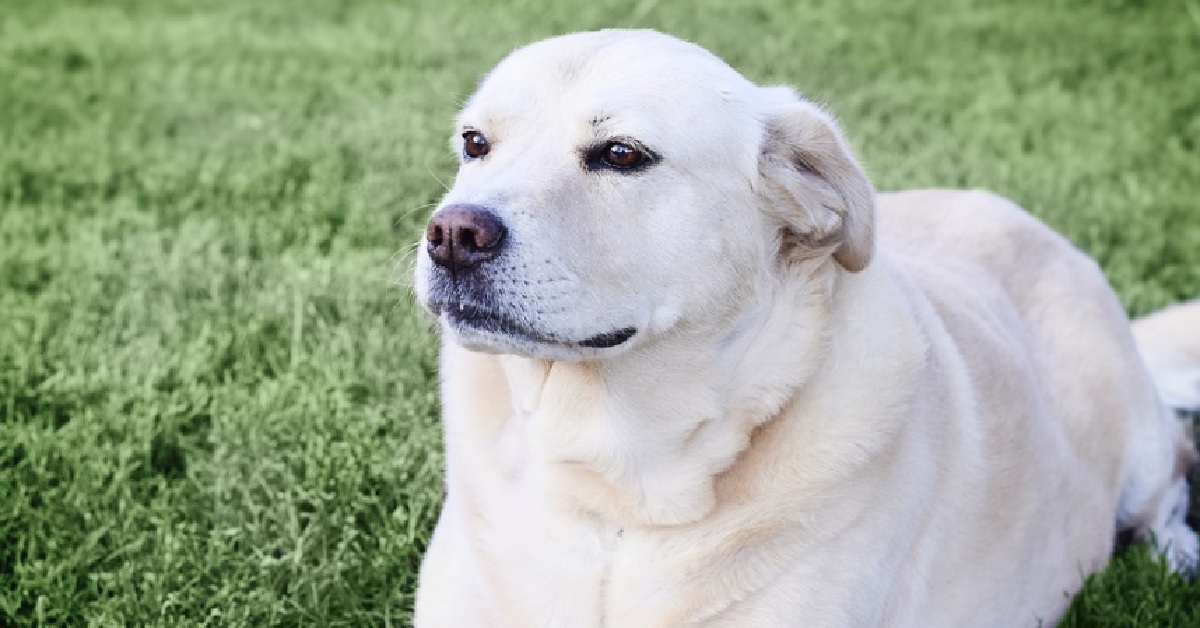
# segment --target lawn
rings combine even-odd
[[[314,0],[0,0],[0,626],[407,626],[418,565],[442,495],[434,339],[405,285],[412,244],[455,169],[447,144],[453,112],[481,74],[513,46],[557,33],[611,26],[654,26],[708,46],[756,81],[790,83],[834,108],[879,187],[978,186],[1015,198],[1098,258],[1132,315],[1200,294],[1200,3],[1195,0],[1027,0],[1019,2],[889,0],[723,1],[394,0],[390,2]],[[1200,626],[1200,587],[1169,575],[1143,552],[1133,551],[1088,583],[1067,626]]]

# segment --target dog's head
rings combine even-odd
[[[873,190],[829,115],[788,89],[757,87],[703,48],[650,31],[603,31],[562,36],[516,50],[489,74],[461,112],[451,146],[463,159],[454,183],[429,222],[417,260],[416,292],[421,303],[438,318],[452,340],[470,349],[553,359],[603,359],[667,334],[721,332],[780,268],[803,261],[828,261],[854,272],[866,266],[872,254]]]

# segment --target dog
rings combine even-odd
[[[560,36],[515,50],[486,76],[461,111],[451,145],[462,165],[421,239],[413,291],[440,327],[446,499],[421,569],[414,618],[416,628],[591,628],[865,626],[960,627],[1052,625],[1089,574],[1105,567],[1120,532],[1154,543],[1174,569],[1188,571],[1197,563],[1197,536],[1185,523],[1193,447],[1144,363],[1145,356],[1176,406],[1200,405],[1200,352],[1183,350],[1182,335],[1200,340],[1200,305],[1180,307],[1166,326],[1149,319],[1136,344],[1129,320],[1096,263],[1012,202],[983,191],[923,190],[876,194],[830,113],[787,88],[758,86],[697,45],[651,31],[604,31]]]

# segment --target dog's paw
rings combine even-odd
[[[1157,525],[1150,530],[1151,541],[1153,545],[1161,554],[1172,570],[1190,579],[1194,579],[1200,564],[1200,539],[1186,521],[1189,510],[1189,485],[1181,478],[1167,490],[1174,493],[1174,499],[1166,499],[1160,509]]]
[[[1196,579],[1197,569],[1200,565],[1200,540],[1192,529],[1181,523],[1167,530],[1164,538],[1156,539],[1156,545],[1172,570],[1191,580]]]

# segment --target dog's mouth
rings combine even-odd
[[[624,343],[633,337],[637,331],[635,328],[629,327],[607,333],[599,334],[583,341],[577,342],[578,345],[589,348],[599,348],[601,349],[615,347]]]
[[[605,349],[617,347],[628,341],[636,335],[638,329],[629,327],[594,335],[583,340],[566,340],[534,329],[522,322],[495,311],[460,302],[453,302],[433,305],[431,309],[436,313],[444,314],[450,324],[460,330],[464,329],[491,334],[520,338],[538,343],[562,346],[573,346],[594,349]]]

